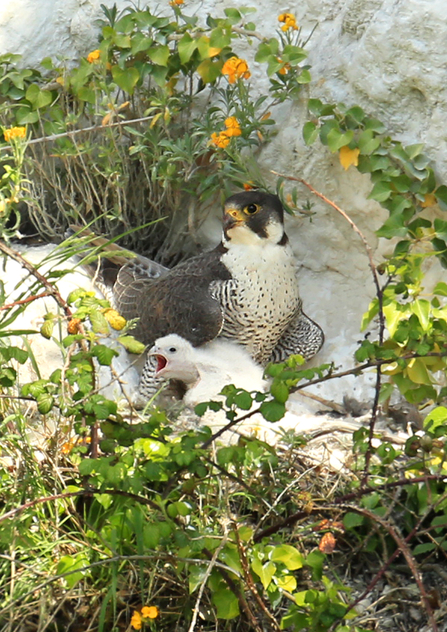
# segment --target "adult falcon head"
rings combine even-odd
[[[287,243],[288,239],[284,231],[284,211],[280,200],[277,196],[260,191],[245,191],[233,195],[227,199],[224,206],[223,225],[223,242],[225,246],[227,243],[249,245],[258,245],[266,242],[283,245]]]

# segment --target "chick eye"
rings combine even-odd
[[[171,347],[169,350],[170,353],[174,353],[178,350],[174,347]]]
[[[260,207],[256,204],[252,203],[253,204],[250,204],[245,207],[245,211],[249,214],[254,214],[258,211]]]

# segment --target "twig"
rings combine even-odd
[[[188,632],[193,632],[197,619],[199,608],[206,585],[208,579],[212,571],[216,564],[218,556],[226,544],[228,539],[228,530],[224,525],[224,535],[218,547],[214,552],[212,558],[209,563],[204,576],[202,580],[196,601],[192,612],[193,612],[191,623],[188,629]]]
[[[130,125],[150,120],[154,117],[152,116],[141,117],[141,118],[119,121],[105,125],[95,125],[80,129],[73,130],[57,134],[53,134],[48,136],[28,140],[26,144],[31,145],[45,142],[49,142],[66,137],[72,137],[79,134],[93,131],[104,130],[114,127],[125,125]],[[9,145],[4,145],[4,147],[12,147]]]
[[[39,281],[47,290],[48,294],[53,297],[64,312],[67,317],[72,317],[72,312],[71,310],[57,289],[57,287],[47,280],[38,270],[16,251],[8,247],[4,242],[0,241],[0,250],[17,262]]]
[[[45,292],[38,294],[27,298],[15,301],[12,303],[4,305],[0,307],[0,311],[11,309],[19,305],[26,304],[38,299],[50,296],[50,292]]]
[[[412,573],[421,595],[423,604],[428,616],[433,632],[439,632],[437,624],[435,620],[432,608],[419,571],[416,565],[416,561],[410,551],[407,541],[400,536],[397,532],[397,528],[394,527],[378,515],[366,509],[355,506],[347,505],[342,505],[341,507],[350,511],[364,516],[368,518],[372,521],[380,524],[396,542],[398,552],[403,554]],[[414,535],[413,530],[410,535]]]
[[[290,526],[312,514],[319,513],[330,510],[334,510],[342,504],[356,500],[365,495],[375,492],[379,492],[398,487],[420,483],[425,483],[430,480],[439,481],[447,481],[447,475],[443,474],[432,474],[408,479],[406,478],[386,483],[372,487],[362,487],[353,492],[334,499],[332,508],[326,507],[315,507],[310,511],[300,511],[287,517],[280,522],[273,525],[255,534],[253,540],[255,543],[260,541],[264,538],[270,536],[284,528]]]
[[[285,175],[272,171],[277,176],[285,179],[299,182],[308,188],[314,194],[337,211],[350,225],[359,236],[362,241],[367,254],[370,269],[376,289],[376,294],[378,301],[379,333],[379,343],[382,345],[384,339],[385,325],[385,318],[383,308],[383,290],[380,284],[376,266],[373,260],[373,253],[372,249],[364,235],[350,217],[337,205],[303,179]],[[381,369],[378,365],[376,375],[375,394],[369,426],[368,447],[365,456],[365,483],[368,477],[369,467],[373,452],[373,446],[374,430],[378,412],[379,396],[381,385]]]
[[[243,571],[245,581],[256,602],[269,620],[272,627],[276,632],[279,632],[280,628],[278,624],[273,616],[264,603],[254,583],[245,551],[245,548],[240,538],[237,523],[234,523],[234,531],[237,543],[239,557]]]

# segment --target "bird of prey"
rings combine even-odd
[[[153,345],[155,340],[170,333],[178,333],[196,348],[218,337],[234,341],[245,347],[255,361],[264,365],[269,361],[282,361],[291,354],[301,354],[307,360],[318,352],[324,342],[324,334],[320,326],[304,314],[298,288],[295,259],[284,228],[284,210],[278,197],[258,190],[235,193],[224,203],[222,241],[216,248],[185,261],[169,270],[140,256],[128,262],[113,273],[107,270],[102,280],[111,285],[114,307],[127,319],[139,319],[133,335],[146,345]],[[140,400],[149,399],[154,390],[154,361],[149,357],[142,374],[140,384]]]
[[[200,402],[215,398],[227,384],[233,384],[237,387],[250,391],[265,391],[267,384],[263,377],[263,368],[254,361],[246,349],[231,341],[216,339],[198,348],[194,348],[192,344],[182,337],[176,334],[170,334],[156,340],[148,355],[153,356],[157,363],[155,371],[156,376],[180,381],[185,385],[186,391],[183,400],[186,405],[193,406]]]

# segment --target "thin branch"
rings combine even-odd
[[[385,318],[383,310],[383,290],[380,283],[376,267],[373,260],[373,251],[366,238],[358,227],[350,217],[337,205],[317,190],[304,179],[291,176],[272,171],[273,174],[285,179],[299,182],[308,188],[311,192],[333,208],[345,219],[360,238],[364,246],[368,259],[371,272],[376,290],[376,295],[378,300],[379,332],[379,342],[381,346],[384,340],[385,324]],[[369,467],[373,452],[373,446],[374,430],[377,416],[382,373],[378,365],[376,375],[375,394],[369,426],[368,448],[365,455],[365,481],[368,477]]]

